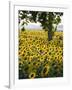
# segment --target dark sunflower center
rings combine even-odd
[[[49,55],[51,55],[51,52],[49,52]]]
[[[33,74],[30,76],[33,77],[35,75]]]
[[[47,68],[44,68],[43,72],[44,74],[47,70]]]

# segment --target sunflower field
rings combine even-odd
[[[54,33],[53,37],[51,41],[48,41],[48,39],[47,32],[42,30],[26,30],[24,31],[20,31],[19,34],[19,41],[18,54],[19,62],[18,60],[19,70],[19,79],[27,79],[40,78],[55,77],[62,77],[63,75],[63,32],[54,32]]]

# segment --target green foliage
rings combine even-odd
[[[55,32],[57,30],[57,26],[61,22],[61,18],[60,17],[64,14],[62,12],[41,12],[41,11],[23,11],[23,10],[19,10],[19,17],[21,20],[24,20],[22,25],[24,26],[26,24],[30,21],[30,22],[35,22],[36,23],[36,22],[40,22],[42,27],[45,31],[48,31],[48,40],[50,41],[50,40],[52,40],[53,31],[52,31],[53,30],[53,24],[56,24],[56,29],[55,29]],[[25,19],[25,20],[24,19]]]

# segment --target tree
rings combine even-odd
[[[61,22],[61,19],[59,15],[58,15],[55,20],[54,23],[55,25],[56,23],[55,32],[57,29],[58,24]]]
[[[61,16],[64,14],[61,12],[48,12],[34,11],[24,11],[20,10],[19,15],[20,15],[22,16],[18,17],[22,19],[20,20],[25,19],[24,23],[23,24],[23,25],[29,23],[27,21],[33,22],[37,23],[35,22],[40,22],[43,29],[48,32],[48,39],[49,41],[52,40],[53,32],[54,32],[53,28],[53,24],[56,24],[55,32],[57,30],[57,26],[61,21],[60,15]],[[22,13],[21,14],[21,12],[22,12]]]
[[[26,26],[29,22],[29,15],[28,17],[29,12],[27,11],[20,10],[18,11],[18,15],[19,25],[21,20],[22,20],[22,24],[21,25],[23,26],[21,30],[23,30],[24,32],[25,28],[24,26],[26,23]]]

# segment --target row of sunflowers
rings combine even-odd
[[[19,45],[18,50],[19,48],[18,52],[19,60],[19,79],[37,78],[41,78],[54,77],[62,77],[63,75],[63,32],[54,32],[54,35],[52,40],[50,41],[48,41],[47,32],[42,30],[31,31],[25,30],[27,31],[20,31],[19,34]]]

